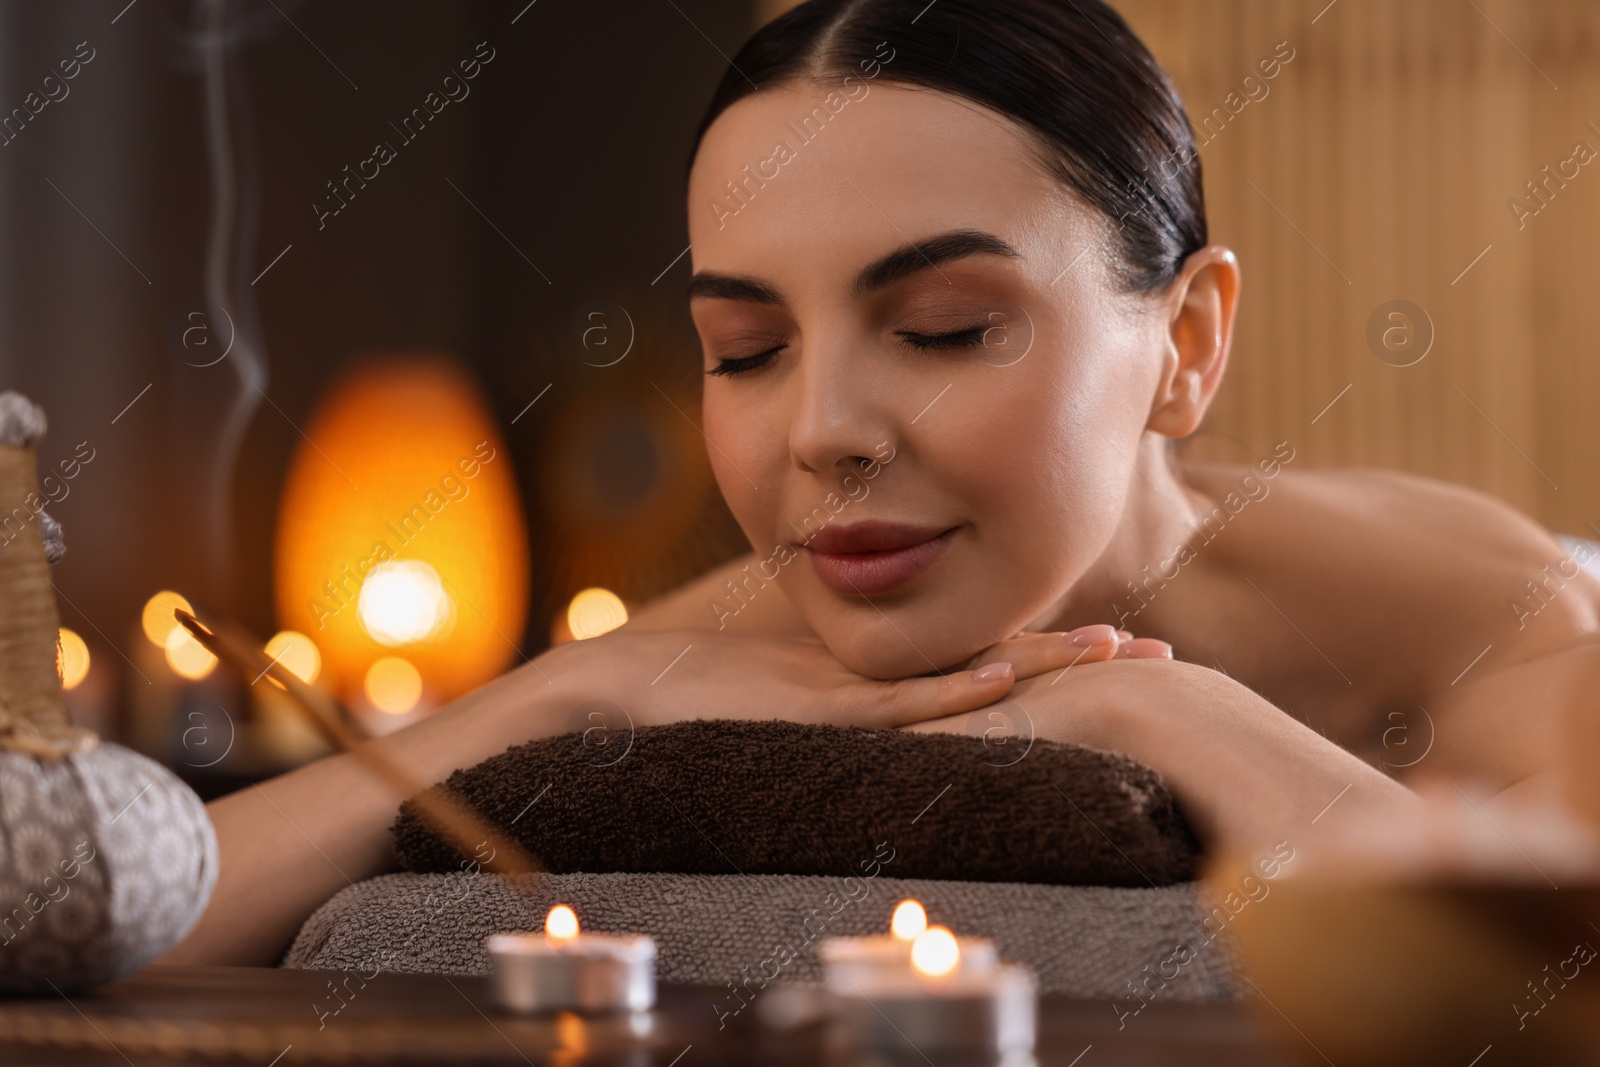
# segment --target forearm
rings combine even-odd
[[[1089,742],[1132,755],[1161,773],[1209,850],[1268,846],[1284,839],[1298,846],[1323,825],[1358,816],[1404,809],[1417,802],[1413,792],[1328,740],[1244,686],[1205,668],[1185,663],[1153,662],[1126,664],[1124,672],[1143,671],[1145,684],[1120,685],[1096,740]]]
[[[345,886],[395,869],[390,829],[403,798],[354,753],[340,753],[207,804],[219,844],[219,876],[205,913],[186,939],[155,962],[162,964],[275,965],[309,914]],[[550,653],[531,666],[520,667],[404,730],[365,743],[430,785],[513,745],[566,731],[568,710],[577,700]],[[547,684],[536,671],[542,670],[553,680]]]

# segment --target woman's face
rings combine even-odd
[[[942,92],[856,81],[855,98],[809,83],[754,93],[726,110],[706,132],[690,176],[691,308],[704,353],[704,434],[719,487],[755,550],[757,578],[776,582],[834,654],[852,669],[874,678],[902,677],[947,669],[1058,608],[1109,549],[1137,474],[1132,468],[1159,383],[1164,320],[1148,300],[1119,293],[1107,251],[1113,224],[1046,174],[1019,126],[991,111]],[[757,580],[745,582],[745,597],[763,595]]]

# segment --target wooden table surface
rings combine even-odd
[[[820,1065],[846,1062],[829,1056],[820,1025],[778,1030],[757,1018],[758,1000],[719,1029],[717,1011],[727,991],[688,986],[661,985],[656,1011],[635,1016],[527,1018],[500,1014],[489,1004],[487,978],[383,973],[362,986],[353,978],[338,1014],[328,984],[349,978],[344,972],[231,967],[152,967],[112,984],[72,994],[0,999],[0,1064],[115,1064],[136,1067],[176,1063],[238,1063],[282,1067],[299,1063],[612,1064],[645,1067],[695,1067],[702,1064]],[[1268,1051],[1242,1005],[1152,1003],[1120,1029],[1109,1001],[1047,997],[1042,999],[1037,1063],[1042,1067],[1185,1064],[1237,1067],[1286,1067],[1292,1062]],[[907,1062],[945,1064],[912,1054]]]

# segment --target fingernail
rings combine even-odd
[[[1126,643],[1122,646],[1122,651],[1126,658],[1158,658],[1173,659],[1173,649],[1169,643],[1154,638],[1141,638],[1134,641]]]
[[[1131,632],[1126,630],[1118,629],[1115,632],[1119,641],[1125,642],[1133,639],[1133,636]]]
[[[1073,630],[1068,637],[1069,644],[1083,647],[1110,642],[1116,639],[1117,631],[1108,624],[1094,624]]]
[[[973,672],[974,681],[987,682],[1003,679],[1012,673],[1013,668],[1011,662],[997,662],[985,666]]]

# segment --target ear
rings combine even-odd
[[[1182,438],[1196,432],[1223,377],[1229,350],[1240,281],[1238,261],[1231,249],[1211,244],[1189,256],[1168,290],[1163,304],[1166,324],[1161,378],[1153,400],[1147,429],[1170,438]]]

